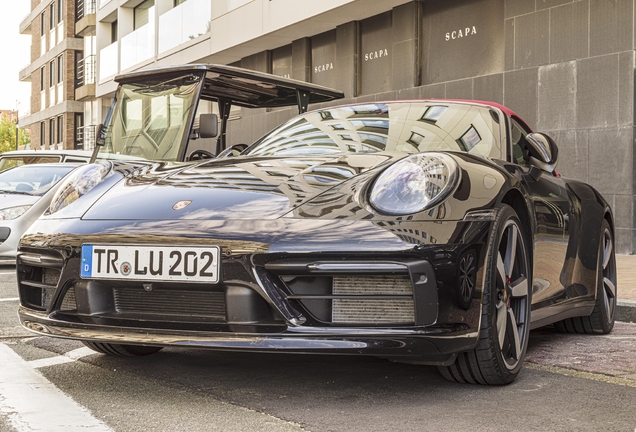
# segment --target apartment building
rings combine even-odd
[[[31,114],[21,119],[20,126],[31,130],[31,148],[40,149],[74,148],[74,113],[81,113],[83,108],[81,103],[74,101],[75,52],[81,51],[83,40],[75,36],[74,21],[74,3],[66,0],[44,1],[32,0],[31,13],[20,23],[20,33],[32,35],[31,54],[31,63],[20,72],[20,80],[32,82]]]
[[[33,81],[32,109],[28,120],[34,148],[91,146],[86,133],[103,120],[116,88],[115,75],[144,68],[187,63],[212,63],[231,64],[337,88],[345,92],[348,101],[366,102],[389,99],[438,98],[482,99],[502,103],[517,111],[534,129],[550,133],[560,146],[559,173],[586,181],[598,188],[614,207],[617,226],[617,252],[632,253],[636,251],[634,140],[634,65],[635,33],[633,0],[248,0],[32,0],[32,11],[19,30],[33,35],[32,63],[20,73],[22,79]],[[234,112],[229,123],[229,144],[251,142],[295,113],[292,109]]]

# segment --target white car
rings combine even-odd
[[[23,233],[46,211],[55,193],[60,186],[59,181],[81,164],[75,163],[34,163],[10,168],[0,172],[0,263],[15,262],[16,251],[18,242]]]
[[[52,163],[60,162],[69,163],[85,163],[89,161],[93,151],[77,150],[19,150],[17,151],[11,151],[0,154],[0,171],[15,167],[29,164]]]

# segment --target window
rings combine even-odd
[[[116,19],[111,25],[111,43],[113,43],[117,41],[118,39],[118,22]]]
[[[58,24],[62,22],[63,20],[63,0],[58,0],[57,5],[57,22]]]
[[[511,119],[511,136],[512,150],[511,161],[520,165],[527,165],[527,162],[524,157],[524,150],[526,147],[526,138],[525,138],[528,133],[523,126],[513,119]]]
[[[43,148],[45,144],[45,122],[43,121],[41,122],[40,123],[40,147]]]
[[[146,0],[134,8],[134,29],[137,29],[147,24],[150,18],[152,18],[149,13],[150,8],[154,7],[154,0]]]
[[[63,128],[64,130],[63,123],[63,116],[58,116],[57,119],[57,143],[62,143],[63,141]]]
[[[446,110],[448,108],[445,106],[430,106],[425,112],[421,119],[423,121],[427,121],[433,123],[437,122]]]
[[[57,59],[57,82],[58,84],[62,82],[63,74],[63,55],[59,55]]]
[[[481,137],[475,127],[471,123],[471,125],[461,137],[458,141],[458,143],[463,150],[469,153],[475,146],[481,142]]]
[[[44,91],[45,85],[45,66],[42,66],[40,70],[40,91]]]
[[[50,29],[53,30],[56,24],[55,17],[55,2],[51,3],[49,7],[50,23]]]
[[[83,126],[83,113],[76,113],[75,116],[75,149],[80,149],[84,148]]]
[[[55,60],[53,60],[50,62],[49,69],[49,87],[53,87],[55,83]]]
[[[52,118],[50,119],[49,120],[49,144],[52,146],[55,142],[55,120],[56,119]]]
[[[411,143],[417,147],[424,141],[425,137],[425,136],[419,133],[415,132],[411,132],[411,134],[408,140],[407,141]]]
[[[187,0],[174,0],[174,7],[178,6],[186,1]]]
[[[40,23],[41,29],[41,36],[44,36],[45,34],[45,27],[46,19],[45,12],[42,12],[41,15]]]

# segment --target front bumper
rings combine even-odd
[[[389,227],[366,221],[328,221],[331,232],[323,231],[309,220],[261,221],[258,231],[253,230],[253,222],[227,222],[215,229],[202,227],[186,236],[180,233],[185,227],[175,220],[169,236],[146,230],[145,235],[131,235],[131,226],[114,222],[104,230],[104,222],[73,222],[74,234],[67,233],[69,221],[61,221],[56,235],[31,234],[23,237],[18,254],[18,277],[21,301],[19,314],[22,325],[38,334],[89,341],[166,346],[185,346],[233,350],[241,350],[362,354],[396,358],[410,357],[429,364],[445,364],[453,359],[455,353],[471,349],[477,341],[479,327],[483,265],[477,265],[475,292],[467,307],[456,303],[457,260],[467,253],[474,254],[478,264],[484,261],[484,244],[489,228],[489,222],[399,223]],[[223,281],[218,286],[195,286],[154,281],[155,291],[145,293],[139,281],[86,281],[79,277],[79,250],[82,243],[109,242],[116,237],[120,243],[171,244],[199,242],[221,245],[223,252]],[[336,292],[336,280],[353,286],[352,291]],[[199,304],[208,304],[217,314],[197,312]],[[448,241],[442,244],[423,241],[430,238]],[[376,281],[384,283],[389,282],[388,288],[377,288]],[[446,240],[440,233],[448,233]]]
[[[478,334],[465,331],[465,326],[414,330],[354,328],[345,329],[290,327],[280,333],[266,334],[189,331],[148,328],[111,327],[107,326],[64,322],[20,306],[19,314],[22,325],[27,329],[37,334],[75,340],[141,345],[201,348],[234,351],[340,354],[368,355],[379,356],[394,359],[417,359],[421,364],[440,365],[449,365],[454,361],[456,353],[468,350],[474,347]]]

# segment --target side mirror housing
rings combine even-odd
[[[213,138],[217,137],[218,133],[218,118],[217,114],[211,113],[213,114],[201,114],[199,120],[199,134],[200,138]]]
[[[544,171],[551,173],[553,172],[556,166],[558,158],[558,147],[552,138],[543,133],[531,133],[526,136],[526,141],[530,164],[539,168]]]

